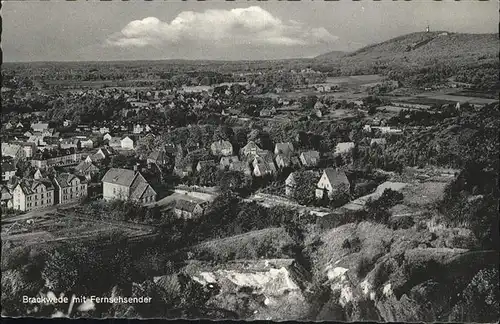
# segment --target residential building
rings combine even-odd
[[[87,196],[88,192],[88,188],[86,180],[79,177],[73,174],[67,173],[62,173],[54,176],[55,192],[55,204],[65,204],[79,201],[81,199]]]
[[[15,163],[9,162],[4,162],[1,164],[2,180],[3,182],[9,181],[15,174],[17,170],[17,169],[14,164]]]
[[[385,138],[373,138],[372,140],[371,138],[370,146],[375,146],[373,145],[382,146],[386,145],[387,142]]]
[[[240,149],[240,155],[245,158],[249,156],[254,156],[263,151],[254,141],[250,141],[244,147]]]
[[[80,139],[76,138],[62,138],[59,140],[59,144],[60,148],[65,149],[73,148],[78,149],[82,147]]]
[[[75,165],[86,159],[89,153],[79,153],[67,154],[63,155],[49,158],[35,157],[31,160],[31,165],[40,169],[45,169],[49,167],[56,166],[66,166]]]
[[[104,134],[102,135],[109,133],[110,131],[109,127],[102,127],[99,129],[99,133]]]
[[[294,153],[294,148],[292,144],[293,143],[287,142],[285,143],[278,143],[275,145],[274,154],[279,155],[277,154],[281,154],[289,156]]]
[[[220,168],[224,170],[225,169],[229,169],[230,165],[236,162],[239,162],[239,160],[238,156],[222,156],[220,160]]]
[[[136,125],[134,125],[133,129],[133,133],[136,134],[140,134],[144,132],[144,127],[142,125],[138,124]]]
[[[96,162],[101,161],[106,159],[110,159],[114,154],[115,156],[115,151],[111,148],[109,147],[99,148],[98,150],[95,154],[91,155],[89,155],[90,161],[86,161],[89,162]]]
[[[4,143],[2,141],[1,146],[2,156],[6,156],[11,157],[13,158],[15,163],[17,164],[17,160],[18,161],[25,158],[26,156],[25,152],[21,146],[21,145],[16,144]]]
[[[254,157],[252,161],[252,165],[254,168],[259,164],[264,166],[264,168],[259,168],[262,170],[268,170],[264,172],[270,172],[270,174],[276,174],[277,170],[273,160],[273,156],[271,152],[269,151],[264,151]]]
[[[204,169],[211,167],[211,166],[216,167],[216,164],[214,160],[209,160],[205,161],[199,161],[196,167],[197,172],[199,172],[203,170]]]
[[[211,149],[212,155],[217,156],[231,156],[233,153],[233,148],[232,144],[228,141],[227,141],[219,140],[221,141],[213,142],[211,145]]]
[[[103,140],[108,140],[109,142],[112,138],[112,135],[111,137],[110,133],[107,133],[103,135]]]
[[[229,166],[229,170],[232,171],[241,172],[247,175],[251,176],[252,174],[252,170],[249,165],[249,164],[243,161],[237,161],[239,162],[234,162]]]
[[[307,151],[302,153],[301,152],[300,159],[301,162],[304,166],[309,167],[313,167],[318,165],[320,160],[320,155],[318,151]]]
[[[254,166],[253,172],[255,177],[261,177],[270,175],[274,174],[273,170],[269,166],[267,163],[256,163]]]
[[[403,133],[404,132],[400,129],[391,128],[390,126],[382,126],[378,127],[372,127],[372,129],[380,131],[381,134],[396,134],[398,135]]]
[[[136,171],[125,169],[111,168],[104,176],[102,180],[103,186],[103,196],[104,200],[111,200],[115,199],[136,201],[142,203],[150,203],[156,201],[157,193],[142,175],[141,173]]]
[[[14,201],[12,199],[13,197],[11,193],[11,192],[7,186],[3,185],[2,184],[0,190],[1,198],[0,202],[2,207],[12,208],[13,206],[12,202]]]
[[[191,200],[183,199],[177,199],[174,209],[174,213],[177,217],[185,219],[191,219],[199,217],[203,215],[205,211],[206,207],[206,202],[200,202]]]
[[[344,171],[339,170],[332,168],[326,168],[317,184],[316,195],[317,199],[322,199],[325,197],[332,198],[334,194],[341,192],[350,193],[350,184],[348,179]]]
[[[291,166],[291,159],[288,155],[282,154],[277,154],[275,159],[276,165],[277,165],[279,169],[282,169]]]
[[[33,178],[36,180],[40,180],[44,178],[42,173],[40,169],[37,169],[33,175]]]
[[[128,136],[127,136],[122,139],[121,140],[121,148],[123,149],[130,150],[134,150],[135,146],[135,142],[134,139]]]
[[[112,138],[108,140],[108,145],[113,148],[122,148],[122,145],[121,138],[117,137],[112,137]]]
[[[31,129],[35,132],[37,132],[42,133],[43,131],[48,129],[49,125],[48,123],[32,123],[31,125]]]
[[[13,201],[13,208],[22,211],[27,211],[39,209],[54,205],[54,186],[49,180],[45,179],[36,180],[32,179],[21,179],[12,191]]]
[[[341,142],[336,145],[335,152],[336,155],[342,155],[350,153],[353,150],[355,146],[354,142]]]
[[[82,148],[90,148],[90,149],[94,148],[94,141],[92,139],[88,138],[89,139],[81,140],[80,144]]]
[[[165,165],[167,164],[169,160],[168,155],[165,151],[166,150],[160,149],[162,150],[158,150],[151,152],[147,158],[147,162],[148,164]]]
[[[293,197],[295,194],[296,184],[297,186],[296,179],[296,172],[293,172],[289,174],[285,181],[285,193],[287,197]]]
[[[99,168],[94,165],[94,164],[90,162],[82,161],[74,169],[76,174],[83,176],[89,181],[93,176],[99,172]]]

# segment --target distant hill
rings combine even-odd
[[[498,34],[465,34],[442,32],[418,32],[397,37],[384,42],[367,46],[351,53],[346,53],[335,51],[320,55],[315,59],[320,60],[338,59],[342,58],[348,60],[376,60],[380,59],[389,60],[399,59],[404,60],[410,60],[415,57],[421,58],[421,56],[434,57],[457,57],[463,55],[473,56],[474,55],[494,55],[498,54]]]
[[[332,51],[318,56],[313,59],[320,60],[335,60],[348,54],[349,54],[348,52],[340,51]]]
[[[409,82],[426,83],[431,83],[446,77],[457,76],[462,82],[479,83],[486,83],[490,85],[497,81],[499,34],[465,34],[444,32],[418,32],[397,37],[384,42],[367,46],[351,53],[339,56],[335,54],[327,53],[316,57],[317,64],[330,65],[332,70],[341,75],[364,74],[381,74],[388,75],[392,73],[391,77],[402,81],[410,76]],[[410,78],[417,75],[419,76],[414,80]]]

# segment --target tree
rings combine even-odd
[[[317,183],[319,179],[314,173],[310,172],[303,171],[299,171],[294,174],[296,184],[295,189],[293,193],[293,197],[298,203],[302,205],[309,206],[313,204],[316,200],[315,192]]]

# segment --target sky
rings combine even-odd
[[[3,19],[2,46],[4,62],[55,61],[102,61],[125,60],[194,59],[219,60],[256,60],[312,57],[331,51],[350,51],[408,33],[422,31],[429,25],[432,30],[466,33],[498,33],[498,1],[420,1],[340,1],[336,2],[314,1],[289,2],[279,1],[208,1],[203,2],[170,0],[166,1],[132,1],[124,2],[76,1],[53,1],[2,1],[1,15]]]

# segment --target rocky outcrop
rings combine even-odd
[[[460,300],[462,293],[480,269],[498,267],[498,254],[492,251],[473,251],[463,248],[442,246],[451,237],[450,232],[442,231],[431,233],[427,228],[415,226],[407,229],[392,230],[382,224],[361,223],[345,225],[324,233],[322,237],[323,243],[315,256],[314,281],[325,281],[331,292],[329,299],[318,313],[316,319],[321,320],[406,321],[448,321],[450,312]],[[334,317],[327,319],[327,313]]]
[[[219,287],[219,293],[209,301],[208,305],[229,310],[238,313],[240,318],[273,320],[280,319],[302,319],[307,313],[308,306],[302,290],[306,287],[305,279],[308,274],[292,259],[271,259],[269,260],[243,260],[231,262],[220,265],[214,265],[198,262],[193,262],[186,267],[185,271],[192,279],[205,286],[215,286]]]

